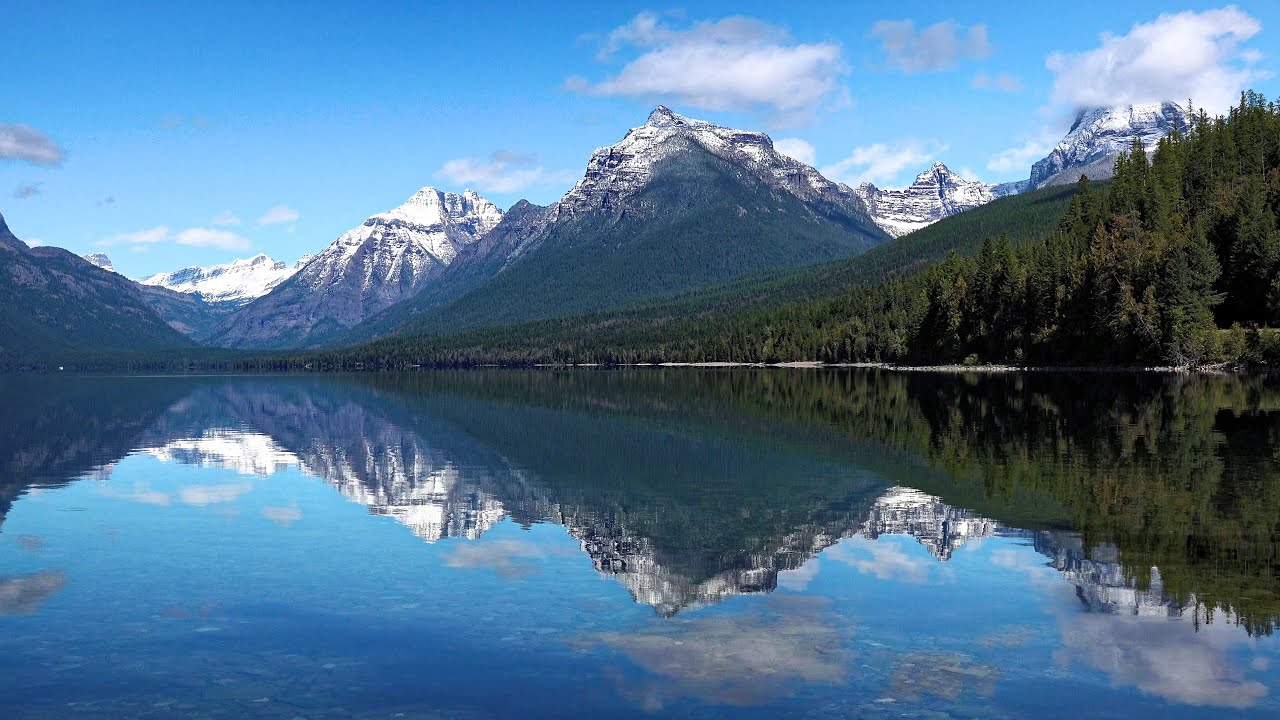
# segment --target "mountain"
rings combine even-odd
[[[461,251],[495,228],[503,218],[497,206],[469,190],[460,195],[425,186],[397,208],[369,217],[363,224],[345,233],[270,292],[227,318],[210,339],[213,343],[233,347],[264,348],[312,345],[359,323],[375,313],[415,295],[454,261]]]
[[[1116,156],[1129,150],[1135,139],[1141,139],[1150,153],[1158,141],[1175,130],[1186,131],[1189,125],[1187,112],[1178,103],[1164,102],[1089,109],[1080,112],[1068,133],[1049,155],[1033,165],[1028,183],[1031,188],[1074,183],[1083,174],[1094,180],[1111,178]]]
[[[413,301],[393,309],[345,338],[350,340],[382,334],[398,326],[404,333],[487,326],[612,308],[764,270],[804,265],[858,254],[889,239],[868,214],[862,201],[851,189],[826,179],[818,171],[777,151],[766,134],[723,127],[684,117],[660,105],[619,143],[593,152],[581,181],[547,209],[527,204],[517,206],[490,236],[464,250],[446,276]]]
[[[114,267],[112,262],[106,254],[102,253],[93,253],[82,257],[87,261],[96,266],[103,269],[114,272]]]
[[[207,303],[230,303],[236,305],[243,305],[266,294],[301,268],[303,262],[291,267],[262,253],[251,258],[235,260],[229,263],[205,267],[191,267],[176,271],[158,274],[139,280],[140,284],[164,287],[177,292],[200,295]]]
[[[875,223],[889,235],[896,238],[929,225],[942,219],[987,203],[995,199],[1020,192],[1027,186],[1022,182],[995,184],[967,180],[955,174],[941,162],[937,162],[916,177],[910,186],[902,190],[883,190],[870,183],[862,183],[853,191],[863,201]]]
[[[0,363],[39,360],[103,351],[144,351],[190,346],[191,342],[171,328],[144,302],[137,285],[120,275],[103,269],[76,255],[60,248],[44,246],[31,248],[16,238],[0,215]]]

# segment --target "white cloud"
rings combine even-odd
[[[225,250],[247,250],[250,246],[249,240],[231,231],[199,227],[188,228],[173,235],[167,226],[158,226],[153,228],[115,235],[98,242],[99,246],[130,245],[136,250],[144,250],[148,246],[160,243],[172,242],[181,245],[193,247],[212,247]]]
[[[871,575],[881,580],[889,580],[914,584],[924,584],[930,581],[931,572],[936,564],[932,558],[920,555],[910,556],[900,546],[900,541],[884,537],[877,540],[868,540],[860,535],[843,540],[825,551],[823,556],[852,566],[861,573]]]
[[[812,165],[816,162],[816,153],[815,148],[811,144],[804,140],[799,138],[783,138],[774,141],[774,146],[776,150],[805,164]]]
[[[46,244],[42,239],[38,238],[29,238],[24,241],[29,247],[33,247],[42,246]]]
[[[523,154],[508,150],[495,151],[488,159],[465,157],[448,160],[435,174],[455,185],[475,188],[484,192],[518,192],[534,186],[560,183],[569,185],[575,178],[575,174],[569,171],[557,171],[549,172],[536,163],[536,156]]]
[[[208,222],[215,226],[239,226],[241,223],[241,219],[229,210],[220,213],[214,217]]]
[[[579,76],[566,79],[565,89],[592,95],[663,99],[682,105],[711,110],[764,110],[776,121],[788,123],[808,119],[826,103],[841,101],[842,91],[839,79],[848,70],[838,43],[795,43],[783,29],[752,18],[737,16],[714,21],[701,21],[677,30],[652,13],[644,12],[610,33],[597,58],[606,61],[629,47],[641,51],[615,74],[595,83]]]
[[[61,164],[65,157],[65,151],[45,134],[29,126],[22,124],[0,124],[0,159],[19,160],[42,166],[56,166]]]
[[[878,186],[893,183],[900,179],[904,170],[922,171],[926,165],[936,160],[939,155],[947,150],[947,146],[935,143],[912,140],[905,140],[890,144],[880,143],[855,148],[846,158],[821,169],[822,174],[833,180],[853,185],[863,182],[869,182]]]
[[[972,87],[979,89],[984,89],[997,90],[1007,92],[1016,92],[1021,90],[1023,86],[1021,80],[1013,76],[1006,73],[998,73],[993,76],[980,72],[974,76],[971,82]]]
[[[194,227],[179,232],[174,238],[175,242],[180,245],[199,247],[212,247],[225,250],[247,250],[250,246],[249,240],[231,231],[199,227]]]
[[[100,245],[140,245],[164,242],[169,239],[169,228],[165,226],[158,226],[153,228],[114,235],[98,243]]]
[[[285,224],[295,222],[300,218],[300,214],[295,210],[286,205],[281,204],[273,207],[266,211],[257,221],[258,225],[264,225]]]
[[[1190,97],[1197,105],[1218,113],[1237,101],[1239,93],[1257,80],[1268,76],[1253,66],[1262,56],[1256,51],[1239,47],[1261,30],[1260,22],[1232,5],[1221,9],[1161,15],[1151,22],[1135,24],[1126,35],[1101,34],[1098,48],[1078,53],[1050,53],[1045,65],[1054,75],[1052,98],[1057,103],[1077,108],[1170,100],[1182,102]]]
[[[912,20],[880,20],[873,25],[871,35],[879,39],[889,64],[907,73],[930,72],[953,68],[963,59],[980,59],[991,54],[991,46],[987,37],[987,26],[979,24],[966,28],[951,20],[943,21],[917,31]]]
[[[1002,150],[988,160],[986,166],[988,170],[1004,173],[1018,171],[1028,174],[1032,164],[1046,156],[1060,140],[1063,134],[1047,128],[1043,128],[1034,135],[1017,144]]]

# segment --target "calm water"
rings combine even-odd
[[[1204,718],[1280,716],[1280,644],[1272,634],[1280,609],[1280,379],[1135,377],[1122,375],[942,376],[874,371],[648,371],[426,373],[405,377],[0,378],[0,718],[480,718],[499,717]]]

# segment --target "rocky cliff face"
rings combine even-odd
[[[1151,104],[1129,105],[1085,110],[1078,115],[1069,132],[1048,156],[1033,165],[1029,181],[1030,188],[1073,183],[1083,174],[1091,179],[1105,179],[1111,177],[1117,155],[1130,149],[1135,139],[1141,140],[1150,153],[1158,141],[1175,130],[1185,132],[1188,128],[1188,115],[1178,103],[1164,102]]]
[[[275,289],[231,316],[212,337],[216,344],[234,347],[283,347],[312,344],[350,328],[378,312],[417,293],[455,259],[462,248],[473,243],[497,226],[503,215],[496,206],[469,190],[460,195],[425,187],[398,208],[368,218],[362,225],[345,233]]]
[[[114,267],[112,262],[106,254],[102,253],[92,253],[87,255],[83,256],[85,260],[102,269],[114,272]]]

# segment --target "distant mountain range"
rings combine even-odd
[[[426,186],[391,211],[371,216],[320,251],[291,266],[264,255],[210,267],[192,267],[131,282],[115,274],[110,259],[97,252],[80,263],[106,273],[130,300],[139,302],[170,326],[203,345],[245,348],[293,348],[348,343],[399,332],[440,332],[537,320],[619,308],[751,274],[848,257],[993,200],[1043,186],[1109,177],[1116,155],[1141,138],[1150,149],[1160,137],[1188,124],[1184,109],[1173,103],[1084,110],[1056,148],[1032,167],[1027,180],[999,184],[963,179],[938,161],[902,190],[882,189],[867,183],[854,188],[829,180],[812,167],[777,151],[768,135],[686,118],[661,105],[618,143],[593,152],[581,180],[557,202],[545,208],[522,201],[506,212],[469,189],[459,195]],[[26,248],[22,258],[52,258],[53,250]]]

